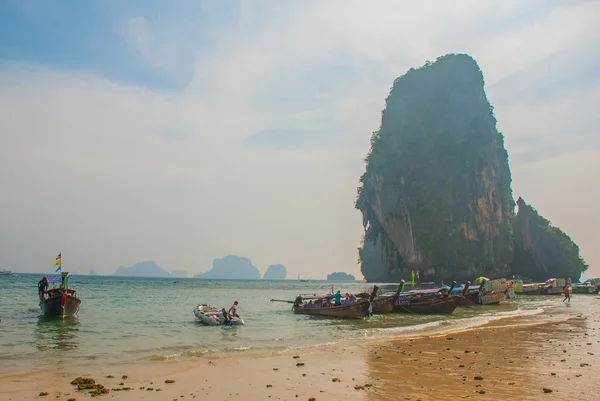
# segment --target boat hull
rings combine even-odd
[[[459,305],[459,306],[464,307],[472,306],[474,305],[478,305],[478,298],[480,293],[478,292],[472,292],[464,295],[462,299],[460,300]]]
[[[453,295],[451,296],[447,296],[434,298],[418,299],[407,297],[399,297],[396,305],[394,306],[393,311],[397,313],[429,314],[452,314],[463,298],[463,295]]]
[[[347,318],[360,319],[368,316],[369,314],[370,305],[369,301],[359,301],[354,303],[337,306],[323,307],[313,307],[293,306],[294,313],[299,314],[303,314],[317,316],[337,318]]]
[[[374,314],[387,314],[392,313],[394,309],[394,305],[396,301],[396,297],[385,298],[377,299],[372,302],[372,310]]]
[[[63,319],[77,315],[81,304],[81,300],[75,296],[67,294],[59,294],[41,301],[39,305],[42,313],[45,317],[55,317]]]

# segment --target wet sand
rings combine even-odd
[[[79,391],[69,382],[79,376],[92,378],[112,391],[93,398],[116,400],[159,400],[164,401],[193,399],[220,400],[385,400],[493,399],[498,400],[596,400],[600,398],[600,376],[596,372],[600,363],[600,296],[575,297],[571,306],[562,305],[557,297],[557,307],[537,318],[527,317],[501,319],[476,329],[459,333],[409,339],[355,341],[337,346],[271,355],[212,358],[200,357],[192,360],[160,362],[93,368],[70,365],[68,358],[56,362],[60,373],[50,372],[4,376],[0,377],[0,399],[13,401],[38,399],[67,400],[92,399],[88,391]]]

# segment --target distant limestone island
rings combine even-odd
[[[251,260],[245,257],[234,255],[227,255],[222,258],[218,258],[213,261],[211,269],[205,273],[194,275],[193,278],[200,279],[227,279],[250,280],[285,280],[287,277],[287,271],[285,266],[281,264],[274,264],[269,266],[262,277],[258,268],[254,266]],[[160,267],[153,261],[143,261],[130,266],[119,266],[113,276],[146,277],[163,277],[184,278],[188,277],[186,270],[173,270],[171,273]],[[96,275],[95,271],[91,270],[89,275]]]
[[[355,276],[352,275],[344,272],[335,272],[328,275],[327,276],[327,280],[330,281],[355,281]]]
[[[261,275],[258,269],[252,263],[250,259],[234,255],[229,255],[222,258],[218,258],[213,261],[212,269],[202,274],[195,275],[194,278],[207,279],[229,279],[256,280],[261,279]]]
[[[284,265],[280,264],[269,265],[268,267],[264,274],[263,279],[268,280],[285,280],[287,276],[287,271]]]
[[[155,261],[143,261],[145,262],[140,262],[128,267],[124,266],[119,266],[113,276],[145,277],[174,277],[183,278],[187,277],[187,272],[182,270],[174,270],[172,274],[158,266]]]
[[[235,255],[227,255],[222,258],[218,258],[213,261],[212,269],[202,274],[195,275],[194,278],[205,279],[228,279],[251,280],[258,280],[262,278],[270,280],[284,280],[287,276],[287,271],[284,265],[280,264],[269,265],[263,277],[262,277],[258,268],[253,265],[252,261],[248,258]]]

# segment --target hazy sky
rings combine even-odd
[[[442,1],[366,1],[332,0],[286,1],[111,0],[78,2],[11,0],[0,2],[0,206],[0,267],[19,272],[51,271],[56,253],[62,252],[66,271],[112,274],[117,267],[151,259],[167,270],[182,269],[193,275],[209,269],[214,258],[235,254],[248,257],[263,273],[268,264],[283,263],[292,277],[321,278],[335,270],[360,275],[356,252],[362,233],[361,214],[353,206],[371,134],[379,126],[381,109],[395,78],[445,53],[470,53],[480,64],[510,158],[515,198],[521,196],[574,239],[591,267],[587,276],[600,276],[599,220],[600,190],[600,2],[565,0]]]

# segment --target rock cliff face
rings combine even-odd
[[[386,101],[380,128],[371,138],[371,148],[366,159],[366,171],[361,178],[356,206],[362,212],[366,241],[373,243],[380,241],[383,260],[388,270],[403,273],[419,269],[422,279],[472,279],[482,274],[494,277],[505,275],[513,258],[512,227],[514,204],[511,191],[511,176],[502,134],[497,131],[493,109],[486,97],[482,73],[474,60],[466,55],[446,55],[418,69],[412,69],[396,80]]]
[[[519,208],[514,227],[515,237],[515,253],[512,267],[513,273],[524,277],[528,277],[536,281],[542,281],[550,278],[568,276],[574,281],[578,281],[582,273],[589,267],[580,256],[578,246],[559,228],[554,226],[521,198],[517,202]]]
[[[375,241],[366,241],[363,236],[363,240],[360,248],[358,248],[359,256],[359,262],[361,266],[361,271],[365,279],[369,282],[398,282],[405,277],[400,270],[389,271],[383,257],[380,237],[377,237]]]

